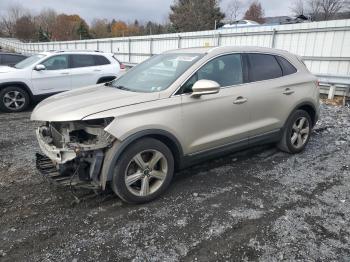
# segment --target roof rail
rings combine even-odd
[[[82,50],[70,49],[63,49],[59,50],[49,50],[49,52],[54,52],[58,53],[67,52],[94,52],[103,53],[103,51],[97,50],[86,50],[80,49]]]

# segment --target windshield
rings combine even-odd
[[[18,69],[22,69],[32,65],[44,57],[46,56],[44,55],[37,54],[39,55],[34,55],[29,57],[22,61],[16,64],[14,67]]]
[[[130,91],[139,92],[158,92],[166,89],[181,75],[192,65],[201,58],[204,54],[182,53],[169,53],[154,56],[140,64],[120,78],[113,81],[111,85],[117,88]]]

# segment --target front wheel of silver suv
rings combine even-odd
[[[160,141],[152,138],[145,138],[135,142],[126,149],[122,154],[115,167],[112,182],[112,189],[124,202],[140,204],[151,201],[161,195],[168,187],[172,179],[174,171],[174,159],[172,153],[167,146]]]
[[[286,152],[294,154],[303,151],[310,138],[311,133],[312,129],[312,121],[310,115],[306,111],[302,110],[296,110],[288,119],[283,131],[283,134],[281,140],[278,145],[279,149]]]

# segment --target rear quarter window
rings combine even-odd
[[[266,54],[261,54],[255,53],[253,54],[248,54],[249,68],[249,81],[252,82],[271,79],[277,78],[282,76],[283,74],[281,66],[279,64],[276,59],[274,55]]]
[[[289,75],[294,73],[297,72],[297,69],[288,61],[284,58],[279,56],[276,56],[276,58],[278,61],[282,69],[284,77],[285,75]]]
[[[6,55],[2,55],[2,62],[7,63],[17,63],[23,60],[24,58],[25,57],[14,55],[8,55],[4,54]]]
[[[98,65],[105,65],[110,64],[110,61],[105,57],[100,55],[96,55],[94,56],[95,60],[95,64]]]

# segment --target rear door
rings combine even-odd
[[[184,139],[187,145],[185,150],[187,154],[193,154],[230,145],[237,143],[237,145],[244,146],[248,145],[248,136],[250,116],[249,109],[248,90],[243,82],[243,64],[240,54],[229,54],[214,58],[197,71],[182,87],[180,92],[182,99],[182,111]],[[192,87],[195,82],[202,79],[217,81],[222,86],[218,94],[203,95],[199,98],[191,97]]]
[[[71,89],[96,84],[99,79],[103,69],[103,65],[99,65],[97,60],[95,59],[95,55],[85,54],[74,54],[70,56],[70,70],[72,82]]]
[[[52,56],[45,60],[41,63],[47,68],[41,71],[32,70],[32,83],[36,93],[40,94],[60,92],[70,90],[71,86],[71,79],[68,67],[68,55],[62,55],[58,55]]]
[[[287,60],[280,60],[288,63],[289,69],[283,68],[277,55],[256,53],[250,53],[245,56],[248,63],[249,87],[251,90],[251,100],[250,98],[252,129],[250,135],[252,138],[277,131],[282,127],[291,110],[292,105],[294,104],[295,80],[292,75],[297,71]]]

